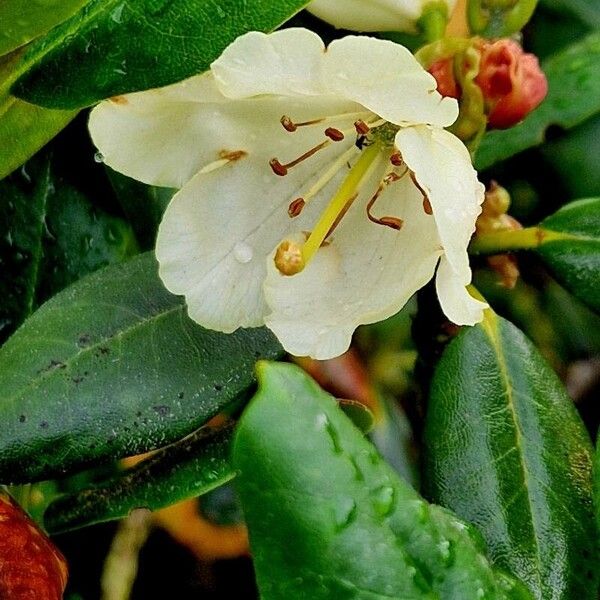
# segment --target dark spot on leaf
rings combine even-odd
[[[19,421],[20,423],[24,423],[26,420],[26,416],[24,415],[20,415],[19,417]]]
[[[39,374],[50,371],[56,369],[62,369],[66,368],[66,364],[60,361],[53,359],[52,359],[49,364],[45,367],[39,370],[38,373]]]
[[[90,345],[92,339],[91,335],[87,333],[84,333],[79,336],[77,344],[80,348],[84,348]]]
[[[84,377],[82,376],[77,376],[72,378],[73,383],[74,383],[77,385],[83,381],[84,379]]]
[[[43,420],[40,424],[40,428],[45,429],[47,429],[49,426],[48,422],[44,421]]]
[[[219,384],[216,384],[212,387],[214,387],[215,391],[221,391],[223,388],[223,386]]]
[[[168,415],[169,411],[169,407],[165,405],[158,405],[152,407],[155,412],[159,415],[164,417]]]
[[[183,399],[184,397],[184,392],[182,391],[178,393],[178,397],[179,399]]]
[[[110,353],[110,349],[108,347],[102,346],[104,347],[100,347],[96,350],[95,355],[98,357],[107,355]]]
[[[136,414],[137,417],[141,417],[142,416],[142,412],[140,411],[139,410]]]

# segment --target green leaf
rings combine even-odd
[[[540,0],[540,5],[549,10],[554,11],[560,14],[569,14],[575,16],[583,23],[593,28],[600,29],[600,14],[598,10],[598,5],[597,0]]]
[[[167,293],[159,279],[155,259],[149,252],[121,265],[111,266],[81,280],[49,301],[27,320],[0,350],[0,482],[21,482],[46,478],[111,459],[143,452],[172,442],[192,432],[242,394],[247,394],[254,382],[253,369],[255,361],[262,357],[277,358],[283,353],[274,337],[265,329],[242,330],[229,335],[203,329],[188,318],[183,299]]]
[[[594,469],[593,471],[594,475],[593,479],[594,489],[594,502],[596,521],[596,525],[599,532],[600,530],[600,446],[598,443],[600,440],[600,438],[597,433],[595,456],[594,461]]]
[[[558,281],[579,299],[597,312],[600,312],[600,198],[579,200],[566,205],[542,222],[539,227],[542,237],[540,245],[536,249],[536,253],[540,255]]]
[[[0,51],[0,55],[5,54],[44,33],[73,14],[89,0],[44,0],[40,1],[22,0],[4,0],[0,5]]]
[[[336,402],[295,365],[260,362],[258,369],[259,390],[240,420],[233,447],[233,465],[240,473],[237,483],[248,527],[261,597],[266,600],[287,598],[336,599],[358,598],[367,599],[401,598],[405,600],[529,597],[518,595],[515,582],[512,595],[503,591],[465,524],[443,509],[428,504],[386,464],[337,406]]]
[[[124,93],[167,85],[204,71],[236,37],[250,30],[268,31],[275,29],[306,5],[308,0],[255,0],[251,2],[236,0],[209,1],[205,0],[92,0],[77,15],[52,30],[47,36],[31,45],[26,57],[31,66],[12,89],[14,94],[28,101],[52,108],[72,109],[90,105],[102,99]]]
[[[566,129],[577,125],[600,111],[600,32],[594,32],[579,42],[556,54],[542,63],[542,67],[547,76],[549,87],[548,95],[542,104],[529,115],[521,124],[504,131],[493,131],[486,134],[477,152],[475,162],[477,170],[484,169],[521,151],[544,142],[546,133],[550,126],[559,126]]]
[[[0,179],[4,178],[31,157],[75,117],[78,111],[49,110],[29,103],[9,95],[9,89],[19,73],[18,69],[21,59],[21,52],[16,52],[11,55],[0,58]]]
[[[104,266],[124,260],[138,251],[131,228],[122,220],[94,207],[78,190],[58,177],[52,167],[50,155],[45,153],[32,160],[18,172],[0,183],[0,262],[3,275],[0,281],[0,340],[4,340],[41,302],[79,278]]]
[[[597,598],[598,577],[596,549],[597,534],[593,522],[591,467],[592,451],[588,435],[572,403],[557,377],[522,333],[510,323],[488,310],[483,324],[464,329],[445,351],[438,365],[433,379],[424,435],[425,443],[424,482],[431,498],[477,526],[483,535],[495,564],[523,580],[537,598],[592,600]]]
[[[124,517],[137,508],[156,510],[186,499],[197,497],[233,479],[235,474],[229,463],[229,453],[233,426],[228,426],[218,430],[201,429],[185,439],[159,451],[151,457],[119,475],[83,490],[60,497],[51,503],[44,514],[44,523],[47,530],[53,534]]]

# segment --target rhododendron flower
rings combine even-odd
[[[352,36],[332,42],[327,51],[318,35],[303,29],[287,29],[268,35],[253,31],[239,38],[211,65],[211,72],[162,89],[137,93],[102,103],[91,114],[90,131],[107,165],[149,184],[181,187],[168,206],[159,230],[156,252],[163,281],[172,292],[185,295],[190,316],[203,326],[225,332],[267,324],[290,353],[327,359],[346,351],[356,326],[381,320],[396,313],[436,272],[437,295],[447,316],[457,324],[473,324],[481,319],[484,305],[467,294],[471,273],[466,251],[484,195],[464,144],[443,128],[457,119],[457,101],[440,97],[434,80],[405,48],[388,41]]]
[[[427,8],[432,6],[436,9],[447,7],[448,15],[452,12],[457,0],[314,0],[306,7],[310,12],[321,19],[336,27],[358,31],[402,31],[414,33],[418,29],[417,23]]]

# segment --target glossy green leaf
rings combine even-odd
[[[3,0],[0,4],[0,55],[5,54],[37,37],[72,15],[89,0]]]
[[[476,154],[475,162],[477,169],[484,169],[519,152],[542,143],[549,127],[558,126],[567,129],[575,126],[600,111],[600,32],[595,32],[543,62],[542,67],[547,76],[549,87],[548,95],[542,104],[535,110],[520,124],[507,130],[490,132],[486,134]]]
[[[197,497],[233,479],[235,474],[228,460],[233,427],[229,426],[218,430],[201,429],[183,440],[158,452],[148,459],[110,479],[83,490],[60,497],[50,504],[44,515],[45,528],[51,533],[57,533],[124,517],[137,508],[156,510],[186,499]]]
[[[597,0],[540,0],[540,5],[549,10],[555,11],[560,14],[569,14],[578,18],[583,23],[594,28],[600,29],[600,13],[598,10],[598,5]]]
[[[68,111],[47,109],[28,103],[9,94],[9,88],[20,73],[19,66],[22,59],[20,51],[0,58],[0,179],[5,177],[30,158],[72,120],[78,111]]]
[[[568,204],[542,222],[538,228],[546,235],[536,251],[543,259],[559,282],[578,298],[594,310],[600,313],[600,198],[582,200]]]
[[[155,259],[149,252],[121,265],[111,266],[81,280],[49,301],[30,317],[0,350],[0,482],[19,482],[47,478],[105,460],[143,452],[172,442],[192,432],[242,394],[247,394],[254,382],[253,368],[256,360],[262,357],[276,358],[283,352],[274,337],[265,329],[242,330],[229,335],[203,329],[188,318],[183,300],[167,292],[159,281]]]
[[[521,578],[537,598],[592,600],[597,598],[598,576],[596,549],[597,538],[592,507],[591,444],[582,422],[558,378],[523,334],[509,322],[488,310],[483,324],[464,329],[446,349],[438,365],[433,379],[424,435],[425,442],[424,483],[432,500],[447,507],[478,527],[487,543],[493,563]]]
[[[137,252],[137,246],[131,229],[125,221],[96,208],[76,189],[59,178],[54,172],[49,153],[33,158],[19,171],[0,183],[0,264],[3,276],[0,280],[0,340],[2,341],[43,301],[77,279],[104,266],[124,260]]]
[[[233,465],[241,473],[236,480],[248,526],[258,583],[262,599],[305,598],[331,600],[353,598],[369,599],[400,598],[406,600],[529,597],[514,586],[511,593],[504,591],[465,524],[443,509],[428,504],[386,464],[337,406],[336,402],[295,365],[260,362],[258,367],[259,391],[241,417],[234,442]]]
[[[41,40],[33,43],[25,58],[32,65],[13,88],[13,93],[25,100],[51,108],[72,109],[90,105],[102,99],[119,94],[166,85],[204,71],[236,37],[250,30],[268,31],[276,28],[306,5],[308,0],[255,0],[251,2],[236,0],[221,0],[217,3],[204,0],[92,0],[82,11],[53,30]]]

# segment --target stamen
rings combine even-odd
[[[276,267],[282,275],[290,276],[298,273],[303,270],[304,266],[303,254],[300,246],[294,242],[289,240],[284,240],[279,246],[276,251],[274,259],[275,265]]]
[[[320,143],[289,163],[283,164],[276,158],[271,159],[269,163],[274,173],[279,176],[283,176],[287,175],[289,169],[297,165],[315,154],[322,149],[329,145],[332,142],[328,139]]]
[[[370,200],[367,205],[367,215],[369,220],[377,224],[389,227],[395,230],[400,230],[403,224],[403,220],[397,217],[390,216],[376,217],[371,213],[371,209],[385,188],[387,186],[401,179],[406,173],[406,172],[401,175],[392,172],[384,177],[378,187],[377,190]]]
[[[377,163],[380,156],[380,144],[374,143],[366,148],[350,171],[318,221],[302,249],[303,267],[309,262],[338,223],[340,218],[348,209],[357,195],[362,182],[368,178]]]
[[[401,166],[404,164],[402,156],[400,152],[395,152],[397,153],[393,153],[390,157],[390,161],[392,165],[397,166]]]
[[[423,205],[424,209],[427,214],[431,214],[433,213],[427,194],[425,191],[418,182],[415,175],[413,171],[409,171],[411,180],[423,196]],[[429,208],[432,212],[430,213],[427,212],[427,208],[425,206],[425,200],[429,206]]]
[[[373,115],[371,112],[365,111],[359,111],[359,112],[336,114],[338,115],[331,115],[324,117],[301,122],[294,122],[288,115],[284,115],[280,118],[280,122],[286,131],[291,132],[295,132],[299,126],[300,127],[314,125],[319,123],[344,120],[360,117],[367,118]]]
[[[369,133],[370,129],[370,128],[364,121],[359,119],[354,124],[355,129],[358,135],[365,135]]]
[[[290,218],[294,218],[300,215],[306,203],[304,199],[300,197],[291,202],[288,208],[288,214]]]
[[[423,201],[423,207],[424,211],[427,215],[431,215],[433,214],[433,210],[430,202],[428,198],[424,196]]]
[[[342,141],[345,137],[343,132],[338,129],[332,127],[328,127],[324,132],[326,136],[330,139],[335,142]]]

